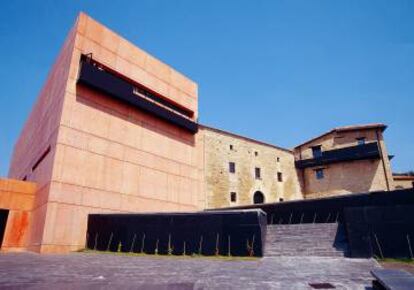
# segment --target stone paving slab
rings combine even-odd
[[[29,253],[8,253],[0,255],[0,288],[5,289],[147,289],[151,290],[178,289],[312,289],[308,283],[331,283],[338,289],[370,289],[372,278],[369,271],[380,267],[374,259],[353,259],[330,257],[270,257],[252,260],[226,260],[210,258],[133,256],[110,254],[82,253],[76,253],[64,255],[41,255]]]

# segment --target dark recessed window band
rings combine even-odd
[[[158,117],[187,130],[195,134],[198,130],[198,124],[195,122],[179,114],[184,114],[182,110],[174,105],[163,100],[163,104],[154,97],[149,97],[150,92],[143,97],[135,93],[137,90],[137,86],[116,75],[105,70],[92,61],[88,61],[86,57],[83,57],[81,61],[81,66],[78,81],[78,83],[85,85],[103,93],[107,94],[130,105],[152,114]],[[139,87],[139,94],[146,91]],[[186,114],[188,117],[188,112]],[[152,100],[145,99],[147,98]],[[164,106],[169,108],[162,107]]]
[[[297,168],[301,169],[310,167],[321,166],[326,164],[330,164],[334,163],[347,161],[366,160],[380,159],[380,154],[377,142],[374,142],[361,145],[326,151],[322,151],[320,157],[294,161]]]
[[[51,147],[49,145],[48,147],[35,163],[32,167],[32,171],[34,171],[46,157],[49,153],[51,151]]]

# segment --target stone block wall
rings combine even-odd
[[[263,193],[265,198],[266,203],[278,202],[282,200],[293,200],[302,198],[298,179],[294,163],[294,157],[291,151],[219,130],[203,126],[202,131],[204,136],[205,156],[205,182],[206,208],[215,208],[244,205],[248,205],[253,203],[254,192],[259,191]],[[229,173],[229,162],[235,162],[235,173]],[[255,179],[255,167],[260,168],[261,174],[261,179]],[[236,202],[231,202],[230,197],[231,192],[235,192],[237,197]],[[282,174],[282,181],[278,181],[278,172]]]

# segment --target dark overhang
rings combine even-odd
[[[110,96],[127,104],[156,116],[166,121],[193,133],[198,132],[198,124],[187,117],[191,114],[186,110],[166,101],[158,96],[150,92],[141,86],[140,87],[113,73],[105,69],[95,62],[85,57],[82,57],[78,83],[87,86]],[[136,91],[138,89],[138,93],[134,93],[134,89]]]
[[[296,167],[300,169],[325,165],[335,163],[347,161],[365,160],[380,159],[380,153],[377,142],[373,142],[360,145],[327,151],[323,151],[321,157],[308,159],[300,160],[295,161]]]

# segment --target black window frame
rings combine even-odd
[[[235,162],[229,162],[229,173],[236,173],[236,166]]]
[[[261,177],[261,168],[259,167],[255,167],[255,179],[259,179],[260,181]]]
[[[366,143],[366,137],[360,137],[355,139],[357,140],[357,145],[359,146],[367,144]]]
[[[230,202],[232,203],[236,203],[237,201],[237,193],[235,192],[230,192]]]
[[[277,178],[278,182],[283,182],[283,176],[282,172],[277,172]]]
[[[317,168],[319,169],[315,169],[315,176],[317,180],[320,180],[325,178],[324,168]]]
[[[322,157],[322,146],[320,145],[315,145],[317,146],[313,146],[311,147],[312,151],[312,154],[313,158],[318,158]]]

